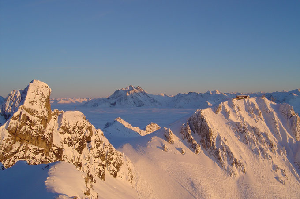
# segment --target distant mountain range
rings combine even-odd
[[[162,95],[156,95],[148,93],[140,87],[134,87],[130,85],[129,87],[123,88],[115,91],[112,95],[107,98],[98,98],[92,99],[82,104],[89,107],[112,107],[125,108],[136,107],[175,108],[206,108],[218,103],[234,98],[238,95],[240,95],[243,93],[223,93],[217,90],[213,91],[208,91],[205,93],[201,93],[191,92],[183,94],[178,94],[174,96]],[[296,112],[300,113],[300,89],[295,89],[297,90],[268,93],[247,93],[243,95],[248,95],[251,97],[259,97],[264,96],[268,99],[277,103],[286,103],[291,104],[294,108]]]
[[[71,105],[73,104],[78,106],[82,105],[88,107],[97,107],[106,108],[110,107],[123,108],[144,107],[155,108],[193,108],[197,109],[202,108],[206,108],[218,103],[234,98],[238,95],[244,94],[242,93],[223,93],[217,90],[211,91],[207,91],[206,93],[188,92],[190,93],[179,94],[172,96],[161,94],[162,95],[149,94],[139,86],[135,87],[131,85],[129,86],[115,91],[112,95],[107,98],[51,98],[50,101],[51,104]],[[245,95],[249,95],[251,97],[259,97],[264,96],[268,99],[277,103],[287,103],[293,106],[295,111],[300,114],[300,89],[294,89],[296,90],[267,93],[260,92],[254,93],[245,93]],[[0,105],[5,102],[6,98],[0,97]],[[21,92],[15,96],[21,98]],[[13,92],[19,92],[18,90]]]

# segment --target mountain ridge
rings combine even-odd
[[[238,95],[248,95],[251,97],[259,97],[264,96],[270,100],[279,103],[289,103],[294,106],[296,112],[300,113],[300,89],[296,89],[289,91],[278,91],[270,93],[259,92],[255,93],[242,93],[238,92],[232,93],[223,93],[218,90],[208,91],[204,93],[191,92],[185,93],[180,93],[173,96],[165,95],[166,94],[160,95],[150,94],[148,93],[140,87],[135,87],[131,85],[128,87],[116,90],[112,95],[107,98],[95,98],[83,104],[84,106],[91,107],[117,107],[121,108],[138,107],[165,108],[206,108],[212,105],[234,98]]]

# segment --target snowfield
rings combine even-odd
[[[14,91],[3,101],[1,111],[2,125],[0,129],[0,198],[156,198],[271,198],[300,198],[300,142],[299,89],[287,92],[247,94],[244,99],[236,99],[236,93],[226,94],[216,90],[205,93],[191,93],[173,96],[149,94],[141,88],[131,86],[118,90],[108,98],[94,99],[50,99],[51,89],[44,83],[34,79],[24,90]]]

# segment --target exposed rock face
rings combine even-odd
[[[240,171],[244,173],[246,172],[244,163],[240,160],[237,157],[232,151],[229,146],[226,142],[226,138],[222,137],[212,130],[205,116],[201,111],[197,111],[193,116],[189,118],[188,123],[182,127],[181,133],[183,136],[183,138],[187,138],[187,140],[190,144],[190,147],[194,150],[196,154],[200,152],[200,148],[204,149],[210,155],[215,158],[220,167],[224,168],[230,176],[236,175],[235,171]],[[193,131],[194,136],[191,135]]]
[[[279,108],[280,111],[282,115],[286,118],[288,127],[292,130],[293,134],[298,142],[299,140],[300,142],[300,119],[298,115],[299,114],[296,114],[291,105],[287,104],[281,104]]]
[[[174,135],[171,129],[169,128],[164,127],[164,135],[167,142],[171,144],[174,144]]]
[[[160,129],[161,127],[157,124],[152,122],[145,127],[145,130],[142,135],[144,135],[151,134],[151,133],[156,131]]]
[[[242,152],[246,147],[252,154],[258,158],[262,158],[271,162],[274,168],[278,166],[276,162],[277,154],[283,155],[286,159],[297,167],[299,163],[300,158],[298,150],[299,146],[300,128],[299,116],[295,113],[290,105],[286,104],[277,104],[268,100],[269,99],[259,97],[240,100],[233,99],[219,104],[214,107],[197,111],[195,114],[188,119],[187,123],[182,126],[181,133],[182,139],[187,141],[188,146],[197,153],[202,149],[205,153],[217,162],[220,167],[227,171],[229,175],[234,176],[247,171],[247,160],[246,153]],[[298,174],[294,172],[294,175],[299,178]]]
[[[65,161],[74,164],[77,168],[85,173],[86,188],[85,195],[96,198],[97,194],[92,191],[92,183],[98,179],[105,180],[106,174],[132,182],[133,178],[130,160],[115,149],[104,136],[102,131],[93,127],[86,119],[82,113],[77,111],[72,111],[66,112],[55,110],[52,113],[49,99],[51,90],[48,85],[39,81],[35,80],[30,83],[28,87],[22,91],[16,91],[12,92],[3,108],[7,118],[11,117],[4,126],[0,127],[0,161],[6,167],[10,167],[20,160],[25,160],[30,164],[36,164],[49,163],[57,161]]]

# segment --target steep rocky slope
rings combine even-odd
[[[125,153],[132,161],[137,172],[137,190],[141,198],[299,198],[300,194],[299,162],[300,152],[299,140],[300,124],[299,117],[289,104],[277,104],[264,97],[237,100],[233,99],[220,103],[214,106],[196,111],[193,115],[185,117],[173,123],[167,128],[163,128],[149,135],[133,139],[119,149]]]
[[[275,170],[290,170],[299,181],[298,169],[300,158],[300,119],[291,106],[287,104],[277,104],[265,98],[254,98],[238,100],[234,99],[221,103],[217,106],[203,110],[199,110],[192,116],[188,119],[187,123],[183,125],[180,132],[183,139],[186,140],[188,146],[197,153],[200,148],[217,162],[220,167],[227,171],[228,174],[232,176],[247,172],[247,166],[249,159],[247,159],[248,153],[251,153],[258,158],[269,160]],[[284,172],[277,179],[283,183],[287,179]]]
[[[83,172],[86,185],[86,189],[83,193],[88,197],[94,198],[98,195],[93,189],[93,184],[98,180],[105,180],[105,175],[110,175],[121,180],[132,182],[133,178],[132,170],[132,166],[129,159],[115,149],[104,136],[102,131],[93,127],[81,112],[75,111],[70,111],[66,112],[55,110],[52,112],[49,99],[51,90],[48,85],[37,80],[33,80],[24,90],[18,91],[14,91],[10,94],[2,108],[4,114],[7,121],[4,125],[0,127],[0,162],[7,168],[13,166],[18,160],[25,160],[29,164],[37,165],[59,161],[64,161],[74,164],[78,170]]]

